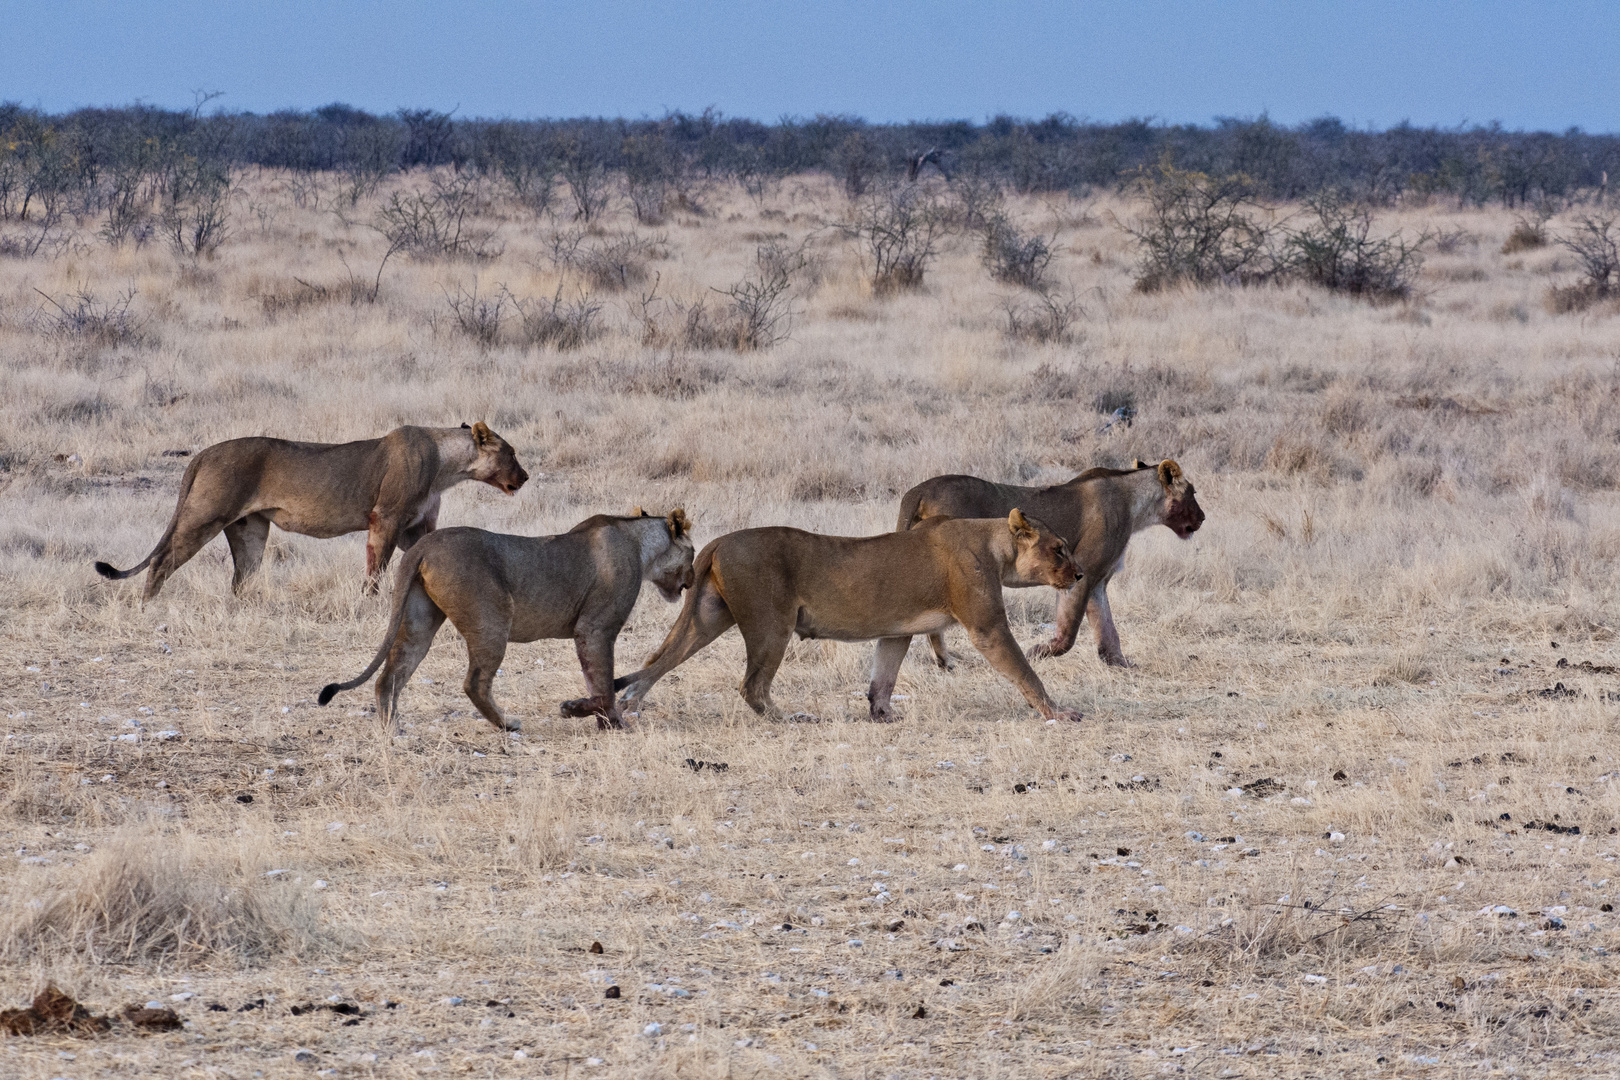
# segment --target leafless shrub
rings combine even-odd
[[[375,286],[351,274],[346,280],[332,284],[314,283],[298,278],[287,284],[268,289],[258,294],[261,309],[266,318],[273,321],[285,315],[291,315],[307,309],[338,303],[353,305],[374,302],[376,298]]]
[[[517,312],[520,340],[527,345],[566,351],[578,349],[601,333],[599,318],[603,306],[589,295],[582,293],[572,301],[563,300],[563,286],[559,283],[556,292],[549,300],[539,299],[523,300],[503,289],[510,304]]]
[[[1043,289],[1047,270],[1055,254],[1053,245],[1057,236],[1048,237],[1037,234],[1024,234],[1005,214],[997,214],[984,225],[981,261],[994,280],[1037,290]]]
[[[1253,283],[1271,277],[1275,270],[1274,235],[1276,228],[1272,213],[1258,202],[1254,183],[1242,175],[1217,178],[1163,164],[1154,175],[1145,175],[1138,184],[1147,200],[1147,214],[1132,225],[1122,226],[1142,248],[1135,287],[1149,293],[1183,281],[1197,285]]]
[[[510,313],[511,295],[503,289],[493,296],[480,295],[476,282],[470,290],[458,284],[453,293],[446,291],[446,300],[459,330],[486,350],[498,344],[503,324]]]
[[[984,230],[1003,215],[1004,196],[1001,186],[994,178],[978,174],[969,174],[957,178],[950,184],[950,196],[946,209],[953,225],[962,231],[975,232]]]
[[[1515,225],[1504,242],[1501,250],[1503,254],[1513,254],[1517,252],[1540,249],[1549,243],[1546,226],[1553,212],[1550,206],[1540,206],[1531,216],[1517,215]]]
[[[60,228],[61,216],[42,213],[32,222],[24,222],[20,230],[0,234],[0,257],[27,259],[43,253],[49,257],[59,255],[71,240]]]
[[[668,208],[686,189],[685,176],[688,166],[682,155],[664,138],[643,134],[627,137],[621,149],[627,193],[637,220],[645,224],[654,225],[662,223]]]
[[[495,244],[495,230],[475,225],[472,220],[478,208],[480,197],[477,180],[471,176],[436,175],[428,192],[394,192],[386,205],[378,211],[375,227],[390,243],[391,252],[402,251],[415,256],[486,260],[498,257],[503,249]]]
[[[794,248],[773,240],[757,247],[755,272],[729,288],[712,290],[726,299],[722,304],[705,297],[685,302],[657,297],[657,287],[642,295],[633,312],[642,325],[643,344],[677,349],[750,351],[769,348],[788,337],[794,312],[791,293],[794,277],[810,263],[806,250],[808,239]]]
[[[161,221],[165,235],[176,252],[193,259],[212,255],[227,238],[229,231],[229,204],[234,191],[234,181],[228,167],[221,163],[188,157],[176,163],[166,176]]]
[[[935,196],[921,185],[887,186],[874,190],[856,203],[850,220],[839,227],[859,245],[876,295],[885,296],[922,287],[926,270],[938,253],[939,245],[951,230],[949,218]]]
[[[1458,253],[1465,247],[1477,247],[1480,236],[1463,228],[1437,231],[1433,236],[1433,246],[1437,253],[1449,255]]]
[[[666,251],[667,238],[662,235],[650,236],[627,230],[588,244],[582,243],[582,234],[573,231],[554,233],[552,240],[552,260],[558,267],[571,269],[581,274],[594,287],[603,291],[618,292],[646,281],[648,276],[648,263]]]
[[[1426,232],[1409,242],[1398,233],[1374,237],[1372,210],[1363,204],[1350,203],[1326,191],[1306,200],[1306,206],[1316,219],[1301,230],[1289,231],[1276,273],[1292,275],[1329,290],[1376,300],[1403,299],[1410,295],[1412,283],[1422,264],[1422,250],[1433,238]]]
[[[1037,289],[1034,300],[1020,301],[1010,298],[1003,303],[1002,309],[1008,320],[1006,332],[1009,339],[1049,344],[1069,343],[1073,338],[1072,326],[1086,314],[1074,294],[1060,295],[1055,290]]]
[[[308,891],[270,881],[237,862],[203,858],[186,845],[169,838],[125,839],[96,853],[84,864],[74,887],[39,898],[37,905],[16,907],[0,940],[0,955],[14,963],[32,958],[51,959],[75,955],[92,963],[165,966],[223,959],[246,961],[283,953],[303,953],[320,944],[323,938]]]
[[[793,315],[790,292],[794,276],[808,265],[804,242],[794,248],[773,240],[756,249],[756,273],[731,286],[724,294],[730,299],[735,328],[735,347],[741,351],[770,348],[788,336]]]
[[[1577,218],[1573,232],[1556,237],[1556,243],[1568,250],[1577,258],[1584,278],[1573,285],[1551,288],[1548,297],[1548,307],[1557,314],[1584,310],[1592,305],[1620,296],[1620,234],[1614,230],[1620,215],[1610,214],[1598,216],[1587,215]]]
[[[155,225],[149,212],[151,193],[148,189],[146,172],[142,169],[133,167],[114,168],[105,190],[105,220],[98,233],[111,246],[118,247],[131,240],[138,249],[155,233]]]
[[[141,338],[141,323],[130,309],[137,292],[132,286],[108,301],[101,301],[85,287],[60,300],[36,289],[45,302],[35,311],[34,322],[36,328],[49,335],[84,343],[109,347],[137,343]]]
[[[589,223],[597,219],[606,209],[612,197],[612,189],[601,149],[589,140],[576,133],[564,138],[560,146],[559,169],[576,209],[576,219]]]
[[[831,166],[840,179],[849,198],[856,201],[867,195],[882,165],[881,155],[871,139],[861,131],[849,133],[832,154]]]

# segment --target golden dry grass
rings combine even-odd
[[[762,354],[693,353],[641,345],[636,287],[604,298],[608,333],[574,354],[475,344],[456,329],[445,298],[459,288],[552,297],[551,231],[492,199],[484,214],[505,250],[494,262],[394,261],[374,305],[332,287],[373,272],[383,246],[360,208],[296,205],[281,177],[246,176],[230,243],[196,267],[154,247],[110,251],[86,233],[56,261],[0,261],[0,690],[7,718],[0,768],[1,1004],[22,1004],[51,979],[100,1012],[183,993],[185,1032],[6,1041],[6,1076],[492,1075],[1137,1076],[1597,1075],[1617,1069],[1616,868],[1617,572],[1620,550],[1620,323],[1611,315],[1551,316],[1541,301],[1572,270],[1554,249],[1501,256],[1510,214],[1413,208],[1388,223],[1472,233],[1429,261],[1416,304],[1377,308],[1304,289],[1132,293],[1123,204],[1018,203],[1029,227],[1065,223],[1054,273],[1085,307],[1072,344],[1008,342],[1005,303],[965,237],[949,246],[920,293],[874,299],[851,247],[818,230],[819,281],[803,288],[792,340]],[[553,533],[594,512],[685,505],[702,542],[733,528],[779,522],[856,535],[890,528],[901,491],[941,471],[1050,483],[1091,465],[1176,456],[1198,486],[1208,525],[1185,544],[1160,530],[1139,536],[1111,593],[1132,670],[1105,669],[1086,647],[1036,667],[1057,700],[1088,713],[1081,726],[1044,726],[976,655],[945,676],[915,651],[902,674],[899,724],[863,723],[867,645],[796,644],[776,684],[777,701],[822,723],[766,723],[741,705],[742,646],[732,633],[663,683],[633,732],[606,735],[554,711],[583,687],[569,642],[513,647],[495,691],[525,732],[508,740],[475,716],[459,689],[465,656],[447,629],[405,699],[405,736],[381,734],[364,691],[317,709],[316,689],[363,666],[384,626],[385,601],[361,596],[362,542],[274,535],[267,572],[237,600],[219,540],[142,609],[138,583],[103,583],[89,563],[141,558],[170,514],[185,450],[256,432],[332,441],[481,417],[505,434],[536,477],[515,499],[465,485],[448,494],[440,523]],[[762,237],[802,238],[842,212],[827,184],[796,179],[759,205],[724,189],[660,229],[659,295],[694,300],[743,276]],[[42,298],[131,289],[136,336],[54,333]],[[654,647],[676,612],[648,592],[618,650],[626,670]],[[1019,639],[1044,635],[1050,592],[1010,594]],[[1135,425],[1098,435],[1102,413],[1129,396]]]

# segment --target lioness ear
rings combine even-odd
[[[666,518],[671,539],[679,539],[690,532],[691,526],[683,508],[674,508]]]
[[[1010,513],[1008,519],[1009,530],[1019,539],[1027,539],[1036,536],[1036,529],[1022,513],[1019,509],[1015,508]]]
[[[1166,487],[1170,487],[1183,476],[1182,471],[1178,464],[1173,459],[1165,459],[1159,464],[1157,472],[1160,482]]]
[[[460,425],[461,429],[470,430],[470,425],[464,422]]]
[[[494,434],[488,426],[482,420],[474,424],[471,429],[476,445],[483,446],[490,442],[495,438]]]
[[[1150,463],[1140,458],[1136,458],[1134,461],[1133,468],[1139,470],[1151,467]]]
[[[639,518],[648,516],[645,510],[640,505],[633,507],[630,517]]]

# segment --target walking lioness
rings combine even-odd
[[[445,529],[423,539],[404,555],[396,576],[391,619],[380,648],[365,670],[349,682],[328,684],[319,694],[318,703],[325,706],[336,693],[358,687],[382,666],[375,690],[379,715],[386,726],[397,717],[400,696],[447,616],[466,641],[469,665],[463,689],[480,712],[499,729],[519,730],[519,721],[506,719],[490,692],[508,643],[573,637],[590,696],[562,703],[563,716],[597,715],[599,726],[620,726],[620,712],[614,700],[614,645],[646,579],[673,604],[693,580],[693,545],[685,512],[677,508],[667,516],[593,517],[557,536],[528,537],[493,533],[466,527]]]
[[[705,547],[694,565],[695,581],[675,625],[642,670],[615,680],[624,707],[634,707],[660,678],[736,624],[747,647],[746,674],[739,690],[757,713],[774,712],[769,689],[792,636],[848,641],[878,640],[868,696],[872,720],[887,721],[895,679],[913,634],[937,632],[954,623],[962,624],[981,653],[1045,718],[1079,720],[1081,714],[1055,706],[1013,638],[1002,601],[1002,586],[1050,585],[1060,589],[1072,587],[1079,576],[1065,542],[1037,520],[1014,509],[1006,517],[989,520],[938,520],[910,531],[863,538],[828,536],[782,527],[747,529],[722,536]]]
[[[937,476],[911,489],[902,498],[897,527],[902,532],[937,516],[975,518],[1004,514],[1015,505],[1039,517],[1070,543],[1086,584],[1060,594],[1055,631],[1050,641],[1030,648],[1031,657],[1060,656],[1073,647],[1082,615],[1091,621],[1099,656],[1110,665],[1130,666],[1122,652],[1107,598],[1107,584],[1122,565],[1127,544],[1135,533],[1161,523],[1185,540],[1200,528],[1205,519],[1193,487],[1175,461],[1167,459],[1154,467],[1138,460],[1132,470],[1093,468],[1060,485],[1040,489],[998,484],[967,475]],[[933,651],[942,668],[952,666],[942,633],[929,636]]]
[[[340,444],[306,443],[263,437],[240,438],[212,445],[198,453],[184,472],[175,513],[155,548],[140,564],[122,571],[103,561],[94,566],[103,577],[116,580],[131,577],[150,565],[143,599],[155,597],[165,580],[223,530],[234,562],[233,590],[259,567],[271,526],[323,539],[367,529],[366,589],[373,592],[396,547],[406,549],[436,528],[442,491],[466,480],[482,481],[512,495],[529,479],[509,444],[482,422],[457,428],[400,427],[380,438]]]

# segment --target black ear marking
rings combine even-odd
[[[463,422],[460,428],[470,430],[471,426],[467,423]]]

